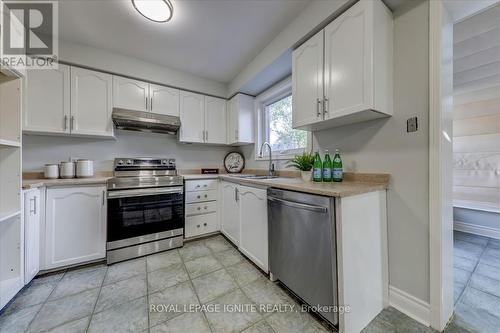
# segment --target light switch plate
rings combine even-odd
[[[413,117],[408,119],[407,120],[407,131],[408,133],[412,132],[416,132],[418,129],[418,119],[417,117]]]

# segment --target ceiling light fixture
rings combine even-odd
[[[141,15],[150,20],[159,23],[164,23],[170,21],[173,15],[173,8],[172,4],[170,0],[131,0],[134,7]]]

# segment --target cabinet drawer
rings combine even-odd
[[[188,238],[214,232],[218,230],[217,219],[217,213],[210,213],[208,214],[199,215],[188,217],[186,218],[185,223],[185,237]]]
[[[190,180],[186,181],[185,188],[186,192],[198,191],[203,190],[213,190],[217,189],[217,179],[210,179],[206,180]]]
[[[188,192],[186,194],[186,203],[193,203],[209,201],[213,201],[217,200],[217,191],[215,190],[208,190],[210,191],[206,191]]]
[[[213,201],[211,202],[199,203],[187,204],[185,208],[185,212],[186,216],[196,215],[210,213],[216,212],[217,208],[217,202]]]

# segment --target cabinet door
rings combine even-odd
[[[222,182],[221,186],[222,188],[222,202],[221,213],[222,217],[221,230],[223,234],[227,237],[237,246],[239,245],[240,231],[239,203],[238,192],[238,187],[236,184],[228,182]]]
[[[175,116],[179,116],[179,107],[180,91],[177,89],[156,85],[151,84],[149,89],[150,101],[150,108],[151,112],[159,114]]]
[[[323,94],[323,48],[324,46],[322,30],[310,39],[293,52],[292,61],[293,111],[293,128],[310,124],[323,120],[322,106]]]
[[[373,90],[372,85],[372,67],[371,58],[372,42],[371,21],[372,17],[369,12],[370,1],[360,1],[326,27],[325,33],[325,107],[327,111],[325,117],[329,119],[370,108]]]
[[[63,266],[77,264],[93,260],[104,258],[105,254],[106,211],[105,186],[89,186],[87,187],[53,188],[47,189],[46,205],[46,237],[45,252],[47,269],[57,268]]]
[[[113,129],[111,116],[112,110],[112,76],[108,74],[75,67],[71,67],[71,116],[70,123],[71,133],[84,135],[113,136]]]
[[[138,111],[148,111],[149,88],[149,84],[145,82],[126,78],[118,76],[113,76],[113,105],[114,107]]]
[[[25,244],[25,284],[28,284],[38,273],[40,269],[40,194],[40,190],[31,190],[25,192],[24,202]]]
[[[226,133],[227,137],[227,143],[229,144],[233,144],[237,142],[238,141],[237,136],[238,123],[237,104],[237,96],[235,96],[227,102],[227,129]]]
[[[265,271],[268,272],[268,226],[267,203],[267,194],[266,190],[244,186],[240,186],[240,214],[241,228],[239,249],[258,266]]]
[[[25,86],[26,105],[23,112],[23,130],[28,131],[46,133],[69,133],[70,99],[70,67],[62,64],[58,64],[58,69],[36,70],[28,70],[25,80]]]
[[[220,98],[216,98],[207,96],[205,98],[205,142],[209,143],[218,144],[226,144],[226,135],[227,131],[226,126],[227,117],[226,106],[226,100]]]
[[[179,133],[179,140],[182,142],[204,142],[205,117],[204,114],[204,95],[184,91],[180,91],[180,115],[181,125]]]

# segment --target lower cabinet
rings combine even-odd
[[[81,187],[48,188],[46,193],[45,248],[43,252],[45,256],[45,269],[51,269],[105,258],[106,228],[106,186],[86,186]]]
[[[263,189],[226,182],[222,182],[222,233],[232,241],[238,248],[245,255],[264,271],[268,272],[268,230],[267,207],[267,191]]]
[[[25,257],[24,264],[25,268],[24,281],[26,285],[37,275],[40,269],[40,225],[41,221],[40,217],[41,205],[41,194],[39,189],[31,189],[24,192],[24,222],[25,242],[24,246],[25,250]]]
[[[218,208],[217,204],[218,194],[218,179],[199,179],[197,180],[186,180],[185,185],[186,194],[185,195],[186,200],[185,209],[185,238],[193,238],[219,231]]]
[[[222,186],[221,194],[222,198],[222,208],[221,212],[222,216],[221,227],[221,232],[231,241],[237,246],[239,246],[240,234],[239,207],[238,188],[239,186],[237,184],[223,181],[221,186]]]
[[[239,249],[258,266],[265,271],[268,272],[268,226],[267,203],[267,190],[244,186],[240,186],[239,194],[240,208],[240,240]]]

